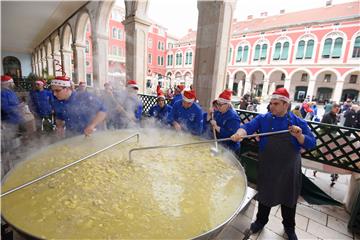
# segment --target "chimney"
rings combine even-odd
[[[248,15],[247,18],[247,20],[252,20],[253,19],[253,15]]]
[[[280,12],[280,14],[284,14],[285,13],[285,9],[281,9]]]
[[[326,5],[327,7],[332,5],[332,0],[327,0],[326,3]]]
[[[267,12],[263,12],[259,15],[262,17],[267,17]]]

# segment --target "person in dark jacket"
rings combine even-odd
[[[315,148],[316,142],[315,138],[306,122],[288,111],[290,101],[288,91],[284,88],[279,88],[271,95],[270,106],[270,112],[256,116],[253,120],[241,126],[237,133],[231,137],[233,141],[241,141],[247,135],[254,134],[257,130],[261,133],[289,130],[289,132],[260,138],[259,147],[259,165],[257,185],[258,191],[257,199],[259,203],[258,211],[256,217],[256,221],[252,223],[248,232],[251,234],[259,232],[267,224],[270,211],[272,207],[280,204],[284,227],[289,240],[293,240],[297,239],[295,231],[295,218],[297,201],[300,194],[302,177],[301,172],[301,158],[300,151],[302,148],[309,149]]]
[[[240,125],[240,119],[238,115],[232,107],[231,102],[232,90],[225,90],[220,94],[218,99],[216,100],[216,104],[218,113],[214,114],[214,119],[211,120],[210,123],[215,130],[218,139],[227,138],[231,137],[239,129]],[[240,142],[227,141],[223,143],[227,148],[236,153],[240,150]]]
[[[171,113],[172,108],[170,105],[166,104],[166,100],[164,95],[162,91],[160,90],[158,90],[157,95],[157,104],[151,107],[149,111],[149,115],[152,117],[153,117],[161,124],[167,124],[168,115]]]
[[[352,105],[350,109],[344,113],[345,123],[344,121],[344,126],[353,128],[357,128],[359,119],[358,121],[357,105]]]
[[[338,119],[337,113],[338,114],[340,109],[340,105],[336,104],[333,104],[331,111],[325,114],[324,115],[321,121],[321,123],[331,124],[336,126],[339,120]]]
[[[52,118],[54,97],[50,90],[44,89],[44,82],[38,79],[35,83],[36,89],[29,93],[29,107],[35,118],[36,122],[36,127],[38,131],[43,131],[48,133],[53,131],[53,122]]]

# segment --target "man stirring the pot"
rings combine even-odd
[[[259,147],[259,166],[257,184],[258,192],[257,199],[259,203],[256,221],[251,224],[249,233],[252,234],[261,231],[268,221],[269,214],[272,207],[280,204],[284,227],[289,239],[292,240],[298,239],[295,232],[295,217],[297,200],[301,189],[301,159],[300,148],[310,149],[316,146],[316,141],[306,122],[288,111],[290,101],[288,91],[284,88],[279,88],[272,94],[270,102],[270,112],[256,116],[253,120],[241,126],[239,130],[231,137],[233,141],[242,141],[243,137],[254,133],[258,131],[262,133],[279,131],[289,129],[289,133],[286,133],[270,136],[260,138]]]
[[[51,83],[51,88],[56,99],[54,101],[54,106],[56,117],[56,126],[57,134],[61,136],[65,136],[65,126],[66,128],[66,136],[81,134],[90,135],[95,130],[96,126],[103,122],[106,116],[106,111],[102,102],[95,96],[87,92],[84,92],[80,94],[72,90],[70,79],[65,76],[57,76]]]

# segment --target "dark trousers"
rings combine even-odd
[[[281,205],[281,212],[283,220],[282,222],[284,226],[286,232],[289,231],[294,231],[295,229],[295,222],[296,204],[295,206],[291,208],[284,205]],[[256,223],[262,226],[266,225],[269,219],[269,217],[268,219],[270,213],[271,207],[268,207],[259,202],[258,211],[256,217]]]

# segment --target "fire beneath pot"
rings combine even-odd
[[[153,145],[192,142],[200,139],[189,135],[183,135],[170,131],[155,129],[157,130],[141,130],[140,135],[140,143],[130,140],[63,171],[2,198],[2,214],[5,220],[18,229],[30,235],[42,238],[56,238],[69,239],[92,238],[135,239],[146,238],[150,239],[169,238],[193,238],[210,231],[228,221],[238,210],[245,196],[246,182],[243,170],[231,153],[227,152],[213,157],[209,150],[212,145],[197,145],[190,147],[141,151],[134,153],[132,162],[127,161],[130,148]],[[134,133],[134,131],[126,130],[110,132],[100,132],[89,138],[77,137],[52,145],[34,154],[20,164],[7,175],[2,187],[3,192],[15,187],[113,143]]]

